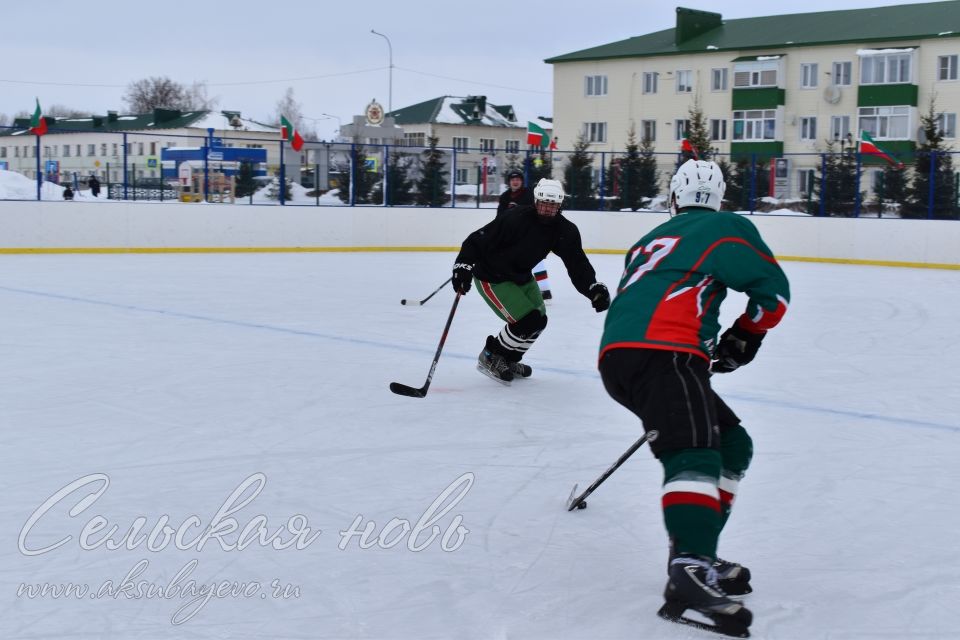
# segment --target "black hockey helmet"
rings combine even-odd
[[[511,169],[507,174],[506,178],[508,182],[515,177],[519,178],[523,181],[523,174],[520,170],[516,169]]]

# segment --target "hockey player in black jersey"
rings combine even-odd
[[[590,300],[595,310],[600,313],[608,308],[611,299],[605,285],[597,281],[595,271],[584,253],[578,227],[560,213],[565,194],[560,182],[543,178],[534,189],[534,204],[513,207],[466,238],[455,261],[452,282],[454,289],[462,294],[468,293],[473,281],[488,305],[506,324],[497,336],[489,335],[478,360],[478,370],[499,382],[507,385],[516,377],[526,378],[532,374],[532,368],[520,361],[546,326],[547,318],[543,298],[531,269],[551,251],[561,258],[576,289]]]

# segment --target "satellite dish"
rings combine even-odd
[[[831,84],[824,88],[823,97],[826,102],[830,104],[836,104],[842,99],[842,92],[839,86]]]

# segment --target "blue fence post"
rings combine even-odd
[[[350,193],[349,200],[350,206],[355,206],[356,202],[356,181],[358,168],[357,167],[358,161],[357,163],[356,144],[351,142],[350,153],[350,170],[351,174],[350,183]]]
[[[43,177],[41,170],[41,136],[36,134],[36,149],[35,153],[36,159],[36,182],[37,180],[36,198],[39,202],[41,199],[41,192]]]
[[[824,217],[826,214],[825,208],[826,202],[826,153],[821,154],[821,174],[820,185],[819,216]]]
[[[128,135],[125,131],[122,135],[123,153],[123,199],[128,200]]]
[[[933,219],[935,193],[936,177],[937,152],[933,150],[930,157],[930,169],[928,195],[928,204],[927,219]]]
[[[524,162],[524,185],[530,186],[530,175],[529,177],[531,163],[530,156],[530,149],[528,148],[525,155]]]
[[[856,152],[856,166],[855,189],[855,202],[854,217],[859,217],[861,208],[861,198],[860,194],[861,184],[861,161],[862,157],[860,152]]]
[[[279,156],[280,162],[278,198],[281,206],[285,206],[285,181],[286,177],[285,173],[284,150],[284,142],[282,139],[279,144]]]
[[[605,169],[606,165],[605,158],[605,152],[601,152],[600,181],[600,187],[599,210],[602,211],[604,210],[605,195]]]
[[[383,173],[382,206],[390,206],[389,201],[390,185],[388,176],[389,164],[389,145],[385,144],[383,147],[383,159],[382,161]]]
[[[750,187],[749,208],[749,212],[753,215],[755,208],[757,173],[756,153],[751,153],[751,180]]]
[[[456,207],[456,184],[457,162],[457,151],[456,147],[452,147],[452,154],[451,177],[450,183],[451,185],[451,207]]]

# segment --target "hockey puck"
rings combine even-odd
[[[587,507],[587,503],[586,501],[582,501],[578,503],[577,508],[578,509],[586,509]]]

